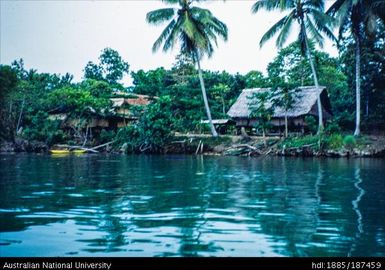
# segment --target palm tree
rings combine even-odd
[[[365,1],[364,3],[368,11],[367,14],[366,18],[372,26],[374,23],[375,17],[381,19],[385,24],[385,0],[373,0],[371,1]]]
[[[211,132],[214,137],[218,135],[213,124],[210,110],[207,98],[200,62],[201,58],[205,55],[211,57],[214,51],[213,44],[217,45],[217,36],[222,37],[226,42],[228,34],[227,26],[213,15],[209,10],[200,8],[192,5],[195,0],[162,0],[169,4],[177,4],[178,6],[174,8],[164,8],[149,12],[146,18],[148,23],[156,25],[166,22],[169,23],[155,42],[153,46],[153,52],[157,51],[163,43],[163,51],[167,51],[172,49],[178,43],[180,46],[181,53],[192,56],[198,68],[198,72],[206,113],[210,124]]]
[[[318,79],[312,56],[308,34],[321,48],[323,45],[323,34],[332,39],[336,40],[328,25],[333,23],[333,19],[324,13],[324,0],[258,0],[252,7],[252,12],[256,13],[262,8],[270,11],[274,10],[289,11],[289,14],[285,16],[270,28],[263,36],[260,41],[261,48],[265,43],[279,32],[276,42],[276,47],[281,48],[285,44],[292,28],[294,22],[299,25],[299,30],[298,41],[301,47],[301,51],[303,55],[307,55],[310,64],[315,85],[318,90],[319,86]],[[322,132],[323,128],[323,118],[320,94],[317,99],[317,104],[319,119],[319,124],[318,133]]]
[[[345,29],[349,28],[353,36],[355,43],[355,65],[356,73],[355,71],[356,89],[356,122],[354,134],[356,136],[360,135],[361,105],[361,51],[361,44],[363,37],[364,28],[368,29],[369,33],[373,31],[376,18],[377,17],[384,21],[385,21],[385,0],[379,0],[368,1],[362,0],[336,0],[328,10],[327,13],[339,19],[339,29],[340,37]]]

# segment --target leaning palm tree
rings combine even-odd
[[[193,57],[195,63],[197,64],[199,77],[204,103],[211,130],[213,136],[218,136],[213,124],[210,110],[208,102],[200,64],[201,58],[205,55],[211,57],[214,51],[213,42],[217,45],[217,36],[222,37],[226,42],[228,33],[227,26],[213,15],[209,10],[200,8],[192,5],[195,0],[162,0],[169,4],[177,4],[176,8],[164,8],[149,12],[146,18],[148,23],[157,25],[168,21],[168,24],[154,44],[152,49],[155,53],[163,44],[163,51],[171,50],[178,43],[182,53]]]
[[[356,121],[354,135],[356,136],[360,135],[361,105],[361,45],[363,38],[365,28],[370,32],[374,31],[375,21],[377,17],[384,21],[385,21],[385,0],[379,0],[368,1],[364,0],[336,0],[328,10],[327,13],[339,19],[339,29],[340,37],[345,29],[350,29],[354,39],[355,45],[355,65],[356,73],[355,71],[356,89]]]
[[[315,86],[318,90],[319,86],[318,79],[311,51],[309,36],[321,47],[323,46],[323,34],[332,39],[336,40],[329,26],[333,23],[333,18],[324,13],[324,0],[258,0],[252,7],[252,12],[256,13],[261,9],[265,9],[269,11],[276,10],[285,11],[289,11],[289,13],[272,26],[263,36],[260,41],[260,45],[261,47],[269,40],[279,32],[279,34],[276,40],[276,47],[281,48],[285,43],[295,22],[299,25],[299,30],[298,41],[301,47],[301,51],[303,55],[307,55],[311,68]],[[317,103],[319,123],[318,133],[322,132],[323,128],[323,115],[320,94],[317,99]]]

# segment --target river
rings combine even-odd
[[[99,155],[57,156],[30,154],[1,154],[0,159],[0,256],[249,256],[253,257],[268,256],[385,256],[385,159],[329,159],[265,157],[259,158],[192,156]]]

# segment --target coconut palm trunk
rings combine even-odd
[[[288,136],[288,122],[287,109],[285,112],[285,138],[289,137]]]
[[[360,115],[361,107],[360,88],[360,72],[361,74],[360,65],[360,51],[361,53],[360,46],[360,42],[359,37],[356,37],[356,42],[355,46],[356,46],[355,50],[356,66],[356,112],[356,125],[354,135],[359,137],[360,133]]]
[[[262,128],[263,138],[264,146],[267,147],[266,133],[265,128]]]
[[[215,137],[219,136],[218,135],[216,130],[213,124],[212,119],[210,108],[208,102],[206,91],[201,69],[199,57],[195,51],[194,57],[197,64],[198,69],[198,73],[201,87],[202,94],[206,111],[207,117],[208,118],[211,131],[212,135]]]
[[[306,35],[306,31],[304,31],[305,38],[304,36],[306,47],[306,51],[311,68],[314,82],[315,86],[318,92],[319,86],[319,84],[317,75],[315,67],[313,60],[308,42],[307,36]],[[323,128],[323,114],[321,102],[321,98],[320,93],[317,98],[317,105],[319,122],[318,129],[318,134],[322,132]]]

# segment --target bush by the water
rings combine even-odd
[[[29,123],[27,127],[22,133],[22,137],[29,140],[34,140],[44,142],[49,145],[62,142],[67,138],[64,133],[60,128],[60,121],[48,120],[48,113],[40,111],[28,119]]]
[[[137,124],[136,124],[122,128],[117,132],[115,139],[116,140],[115,145],[125,145],[125,152],[161,152],[165,144],[169,142],[172,138],[173,122],[171,111],[171,98],[168,96],[162,96],[153,103],[148,106]]]
[[[350,135],[348,135],[344,137],[343,142],[344,146],[348,149],[350,150],[353,149],[356,144],[356,140],[354,136]]]
[[[331,134],[333,135],[325,136],[324,135],[323,141],[326,148],[331,149],[340,149],[343,145],[343,138],[341,134]]]

